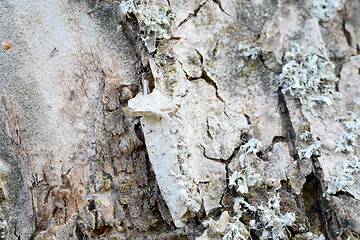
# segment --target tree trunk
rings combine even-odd
[[[0,188],[0,239],[313,239],[360,239],[360,139],[360,2],[351,0],[257,1],[124,0],[118,1],[76,0],[49,0],[45,1],[1,0],[0,5],[0,38],[2,45],[0,52],[1,123]]]

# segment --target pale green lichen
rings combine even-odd
[[[7,227],[7,222],[4,220],[0,220],[0,240],[8,238],[7,237],[8,232]]]
[[[325,238],[322,234],[318,235],[311,232],[307,232],[309,233],[306,233],[304,237],[305,237],[306,240],[325,240]]]
[[[248,192],[248,187],[254,186],[256,182],[260,180],[260,174],[253,173],[252,168],[245,160],[246,156],[250,154],[256,154],[262,146],[261,142],[259,140],[255,139],[250,139],[247,143],[241,146],[239,150],[239,163],[241,169],[238,171],[234,171],[229,178],[229,186],[232,187],[236,187],[237,192],[241,193],[243,194]]]
[[[271,194],[266,204],[261,204],[257,206],[253,206],[246,201],[242,196],[249,192],[249,187],[254,185],[261,179],[260,174],[254,173],[248,161],[248,159],[255,156],[262,147],[262,145],[260,141],[256,139],[250,139],[248,142],[240,147],[238,159],[239,170],[232,173],[229,178],[229,187],[235,187],[240,196],[235,198],[233,208],[235,215],[232,222],[228,226],[227,231],[223,238],[224,240],[235,239],[244,240],[250,238],[249,229],[252,229],[261,232],[260,240],[273,239],[286,239],[287,234],[286,226],[289,226],[293,224],[295,220],[295,214],[288,212],[283,215],[280,211],[280,202],[281,200],[278,194]],[[257,216],[257,218],[249,220],[249,227],[240,221],[244,214],[249,216],[249,211],[251,216]]]
[[[333,104],[334,97],[337,97],[335,93],[335,85],[339,79],[335,76],[334,71],[335,67],[333,63],[313,52],[310,46],[304,54],[302,49],[298,44],[294,44],[291,48],[285,55],[285,64],[282,69],[282,73],[278,76],[278,83],[284,94],[288,93],[292,96],[300,99],[307,104],[309,110],[315,115],[314,106],[320,103],[325,103],[329,105]]]
[[[249,239],[250,234],[246,226],[238,219],[233,223],[229,223],[228,228],[226,233],[223,237],[223,240],[244,240]]]
[[[289,226],[293,224],[296,218],[294,213],[288,212],[283,215],[280,211],[280,204],[281,200],[279,195],[275,195],[269,199],[267,205],[260,205],[258,208],[258,213],[260,216],[261,224],[265,225],[259,240],[272,239],[277,240],[286,238],[286,230],[287,232],[286,226]]]
[[[346,191],[348,187],[352,186],[355,183],[356,179],[355,174],[358,174],[360,171],[360,164],[359,159],[355,156],[353,156],[353,158],[349,160],[344,161],[344,162],[341,168],[336,171],[336,177],[333,181],[329,183],[327,190],[328,195],[329,194],[335,194],[340,191]]]
[[[336,152],[353,153],[358,146],[358,142],[359,136],[358,131],[360,127],[360,121],[355,115],[353,112],[347,112],[348,116],[346,117],[339,117],[335,118],[335,121],[338,121],[343,123],[346,130],[346,133],[342,136],[340,138],[337,142],[337,145],[335,150]]]
[[[335,17],[336,13],[342,10],[344,6],[344,0],[314,0],[313,3],[313,12],[315,16],[319,19],[323,21],[329,21],[333,19]]]
[[[240,43],[238,46],[238,50],[240,51],[240,55],[241,59],[240,58],[238,67],[240,71],[244,71],[244,69],[243,69],[247,62],[254,62],[259,56],[261,52],[261,48],[259,47],[255,47],[249,44],[245,43]]]
[[[301,133],[298,137],[300,141],[307,142],[311,141],[312,137],[312,136],[311,132],[307,131],[305,131]]]
[[[260,47],[254,47],[248,44],[243,45],[245,44],[240,43],[238,46],[238,48],[241,53],[240,55],[242,58],[255,60],[256,59],[257,59],[260,53]]]
[[[276,240],[283,239],[287,239],[287,228],[285,227],[292,225],[295,221],[295,214],[290,212],[283,214],[280,211],[280,204],[281,200],[278,194],[273,194],[268,200],[267,204],[256,206],[252,206],[243,199],[244,198],[239,197],[235,199],[234,210],[236,212],[236,216],[234,218],[234,223],[229,224],[227,233],[224,235],[223,239],[239,239],[243,240],[248,238],[249,240],[248,229],[240,220],[243,214],[248,211],[252,212],[252,215],[258,216],[258,218],[250,220],[249,224],[249,228],[254,230],[261,231],[260,240],[272,239]]]
[[[317,141],[315,142],[304,149],[300,149],[298,150],[299,158],[304,160],[308,160],[313,156],[320,156],[320,152],[321,142],[319,141]]]
[[[125,0],[120,2],[119,6],[122,13],[126,16],[133,14],[136,18],[139,24],[139,35],[144,42],[150,52],[155,51],[155,42],[157,38],[170,39],[169,33],[173,16],[167,5],[166,0],[162,6],[161,6],[156,3],[150,3],[144,0]]]

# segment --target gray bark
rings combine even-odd
[[[359,159],[360,109],[360,2],[348,0],[324,1],[320,0],[292,1],[219,1],[125,0],[121,1],[53,0],[42,1],[4,0],[0,3],[0,67],[1,106],[0,111],[0,239],[350,239],[360,239],[360,163]]]

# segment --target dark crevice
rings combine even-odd
[[[181,65],[181,69],[182,69],[184,73],[186,78],[189,80],[190,77],[183,67],[182,61],[181,63],[179,60],[177,60],[180,65]]]
[[[216,82],[208,76],[207,72],[203,69],[202,71],[202,75],[199,77],[188,77],[187,75],[187,77],[189,81],[193,81],[196,80],[201,79],[205,80],[208,84],[214,87],[216,96],[221,102],[225,102],[224,101],[219,95],[218,92],[218,88]]]
[[[262,53],[259,54],[259,59],[262,64],[264,68],[272,72],[277,74],[281,73],[281,71],[277,71],[268,67],[265,62],[265,59]]]
[[[223,8],[221,2],[221,0],[213,0],[213,2],[214,2],[219,6],[220,10],[226,14],[226,15],[230,16]]]
[[[134,126],[134,130],[136,134],[136,135],[141,142],[145,144],[145,140],[144,133],[143,134],[141,123],[139,119],[138,124],[137,122]]]
[[[285,137],[281,136],[276,136],[273,138],[272,145],[274,145],[276,143],[283,142],[281,143],[287,142],[287,139]]]
[[[259,151],[256,153],[257,157],[258,157],[264,161],[268,161],[270,160],[268,156],[269,152],[271,152],[273,149],[274,144],[281,142],[284,143],[284,142],[287,143],[287,139],[285,137],[281,136],[275,136],[272,141],[271,145],[264,150],[263,151]]]
[[[306,177],[306,181],[304,184],[302,194],[304,204],[305,212],[309,222],[310,231],[315,232],[316,230],[321,231],[326,236],[326,229],[324,224],[324,219],[322,210],[321,205],[321,196],[322,198],[321,184],[319,178],[312,173]]]
[[[19,234],[17,232],[17,225],[15,222],[14,226],[14,230],[13,233],[15,237],[17,237],[18,240],[21,240],[21,238]],[[31,236],[30,239],[34,239],[36,235],[35,231]]]
[[[206,119],[207,125],[207,134],[210,139],[213,140],[213,138],[209,130],[209,124],[208,119]]]
[[[286,227],[290,234],[290,237],[294,237],[296,235],[296,231],[294,230],[295,229],[290,226],[286,226]]]
[[[76,238],[80,240],[83,240],[85,236],[82,231],[78,224],[76,224],[75,231]]]
[[[289,147],[290,154],[294,159],[295,160],[299,160],[299,156],[297,151],[296,134],[296,133],[292,124],[288,108],[287,107],[284,95],[281,88],[278,88],[278,103],[280,111],[280,114],[282,122],[283,132],[285,133],[287,142]]]
[[[348,192],[343,191],[339,191],[334,194],[331,195],[333,196],[340,197],[344,197],[346,196],[348,198],[356,199],[356,197],[350,193]]]
[[[206,155],[205,151],[206,151],[205,147],[201,144],[199,145],[202,147],[203,151],[203,156],[208,159],[211,160],[218,162],[223,163],[227,162],[229,159],[224,159],[220,158],[220,159],[209,157]],[[231,159],[232,154],[230,157]]]
[[[250,231],[250,236],[251,238],[250,239],[254,240],[258,240],[259,238],[260,237],[256,234],[256,230],[252,229]]]
[[[96,209],[95,203],[96,202],[92,199],[88,201],[88,209],[90,212]]]
[[[350,33],[346,28],[346,23],[344,18],[342,24],[342,29],[348,45],[351,46],[352,44],[352,38]]]
[[[185,23],[190,19],[193,17],[196,17],[201,8],[208,2],[206,1],[197,8],[195,9],[193,13],[190,13],[184,20],[180,22],[178,26],[177,25],[176,29],[178,28]]]
[[[215,56],[218,50],[219,41],[217,40],[215,45],[212,51],[212,57],[216,57]]]
[[[251,121],[250,117],[246,114],[244,112],[243,116],[244,115],[247,121],[247,124],[250,125],[251,125]]]
[[[203,57],[201,53],[196,49],[194,50],[196,51],[200,58],[200,63],[203,64]]]

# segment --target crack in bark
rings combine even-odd
[[[267,148],[262,151],[260,151],[256,153],[257,157],[258,157],[264,161],[269,161],[268,154],[268,153],[272,151],[275,144],[280,142],[285,143],[287,143],[287,141],[286,137],[282,136],[275,136],[273,139],[271,144]]]
[[[201,53],[196,49],[195,50],[198,55],[199,55],[200,59],[201,66],[203,63],[203,57]]]
[[[225,164],[229,164],[232,160],[238,153],[242,144],[234,149],[234,150],[230,157],[226,159],[221,158],[219,159],[210,157],[206,155],[205,151],[206,151],[205,147],[201,144],[199,145],[202,147],[203,151],[203,156],[208,159],[214,161],[219,162]]]
[[[296,134],[295,130],[292,123],[288,108],[285,99],[283,92],[282,94],[282,90],[279,86],[278,91],[278,105],[280,110],[280,114],[282,122],[283,131],[285,132],[287,142],[289,146],[290,155],[295,159],[293,160],[299,160],[299,156],[297,151]]]
[[[313,196],[312,199],[313,202],[318,204],[321,208],[318,213],[321,216],[317,217],[324,223],[326,228],[323,232],[326,238],[333,239],[337,239],[338,235],[338,229],[336,225],[339,225],[339,223],[334,223],[338,220],[334,216],[334,214],[331,209],[329,201],[323,196],[324,191],[323,186],[324,181],[323,176],[323,171],[320,164],[318,160],[318,156],[312,156],[311,158],[312,164],[312,170],[306,178],[309,179],[312,175],[319,183],[314,186],[318,191],[317,196]],[[297,144],[296,133],[292,123],[285,99],[284,95],[281,90],[281,88],[278,88],[278,103],[280,110],[281,118],[284,132],[286,132],[286,137],[285,139],[288,144],[289,145],[290,155],[297,161],[301,160],[299,157],[297,150]],[[306,193],[305,189],[302,193],[303,198],[305,198]],[[310,220],[313,213],[311,212],[307,215]],[[312,196],[314,190],[311,190],[310,196]],[[307,186],[305,182],[304,188]],[[284,139],[279,139],[283,141]]]
[[[350,33],[346,28],[346,23],[344,18],[342,24],[342,29],[348,45],[351,46],[352,44],[352,37]]]
[[[221,0],[213,0],[213,2],[217,4],[222,12],[223,12],[227,15],[230,16],[223,8],[221,2]]]
[[[204,3],[199,6],[199,7],[194,10],[194,12],[189,14],[184,20],[179,23],[179,25],[174,29],[177,29],[182,25],[192,18],[192,17],[196,17],[198,13],[201,9],[208,1],[205,1]]]
[[[206,119],[207,127],[207,134],[210,139],[213,140],[213,138],[209,130],[209,124],[208,119]]]
[[[188,80],[191,81],[201,79],[205,80],[208,84],[214,87],[216,96],[221,102],[225,103],[225,101],[219,96],[218,91],[218,87],[215,81],[209,77],[209,76],[205,70],[203,68],[202,73],[203,74],[199,77],[188,77]]]
[[[183,64],[178,60],[177,60],[181,66],[182,69],[185,74],[186,78],[190,81],[193,81],[201,79],[205,80],[209,85],[213,86],[215,90],[215,94],[219,101],[220,101],[224,103],[226,102],[219,96],[218,91],[218,87],[215,81],[209,77],[205,69],[202,69],[202,75],[199,77],[192,77],[187,73],[183,67]],[[200,56],[203,56],[200,54],[199,52]]]
[[[277,71],[268,67],[265,62],[265,59],[262,52],[261,54],[260,52],[259,57],[260,61],[265,69],[266,69],[274,73],[278,74],[282,72],[283,71]]]

